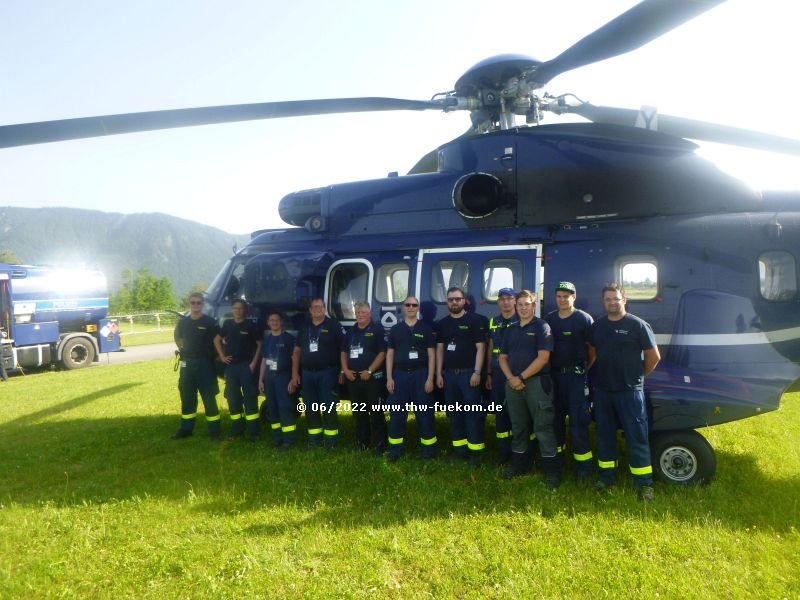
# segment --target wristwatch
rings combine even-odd
[[[372,371],[368,369],[367,372],[371,377],[373,374],[373,372]]]

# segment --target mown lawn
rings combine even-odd
[[[429,464],[410,457],[396,464],[351,450],[278,453],[265,443],[213,443],[204,436],[202,419],[196,437],[175,443],[167,438],[177,428],[179,407],[171,359],[143,363],[16,377],[0,386],[0,594],[1,598],[78,597],[360,597],[507,598],[685,597],[689,598],[800,597],[800,449],[800,394],[787,395],[780,411],[703,431],[717,450],[718,479],[706,488],[656,487],[656,502],[644,506],[627,482],[608,496],[599,496],[568,479],[556,493],[547,491],[537,476],[505,482],[491,466],[472,474],[466,465],[441,459]],[[347,415],[343,420],[344,435],[351,441],[353,425]],[[445,417],[439,416],[440,439],[447,440]]]
[[[121,345],[124,347],[129,347],[141,345],[170,342],[174,342],[174,333],[172,329],[169,330],[153,331],[149,331],[130,333],[121,333]]]

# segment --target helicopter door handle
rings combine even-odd
[[[495,160],[499,160],[504,161],[510,160],[514,158],[513,154],[503,154],[503,155],[495,159]]]

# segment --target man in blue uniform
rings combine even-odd
[[[548,323],[534,315],[536,295],[527,289],[517,293],[516,304],[520,322],[508,328],[504,337],[500,355],[499,364],[506,378],[506,404],[509,410],[513,430],[511,463],[504,476],[508,478],[520,476],[531,470],[529,443],[531,431],[535,433],[547,486],[553,490],[559,486],[561,468],[557,458],[555,435],[553,428],[554,410],[551,395],[552,384],[549,375],[549,360],[554,345]]]
[[[551,372],[554,386],[555,432],[559,455],[559,459],[563,462],[566,449],[566,417],[569,416],[569,427],[573,459],[577,479],[587,481],[591,475],[593,457],[589,441],[590,403],[586,374],[593,364],[595,356],[594,350],[588,343],[593,320],[587,313],[575,308],[576,288],[572,282],[563,281],[558,283],[555,292],[557,310],[550,312],[545,318],[551,329],[554,343],[554,350],[551,356]]]
[[[390,395],[387,401],[390,414],[388,437],[389,461],[397,461],[403,453],[408,414],[409,409],[414,410],[417,429],[421,444],[421,459],[433,459],[437,453],[437,439],[435,431],[434,401],[431,395],[434,388],[435,354],[435,342],[432,328],[426,323],[418,319],[419,301],[415,296],[409,296],[403,302],[404,319],[389,331],[386,363],[387,389]]]
[[[591,342],[596,350],[597,393],[595,399],[595,410],[599,476],[596,489],[601,492],[616,482],[617,450],[617,423],[621,424],[625,434],[627,456],[634,484],[639,488],[641,500],[650,501],[654,498],[651,458],[649,443],[648,419],[643,390],[644,377],[654,370],[661,358],[650,325],[641,319],[626,312],[626,299],[623,288],[616,282],[603,287],[602,298],[607,315],[594,323],[591,334]]]
[[[274,311],[268,314],[267,324],[269,329],[264,336],[262,358],[259,380],[259,390],[266,395],[267,413],[272,431],[273,445],[284,450],[292,448],[296,441],[296,406],[290,397],[289,390],[292,374],[292,359],[295,342],[294,337],[284,330],[284,319],[281,313]]]
[[[480,466],[482,452],[485,447],[484,436],[485,414],[481,401],[480,386],[481,374],[485,356],[486,332],[483,320],[465,310],[466,297],[463,290],[452,286],[447,292],[448,314],[437,323],[436,333],[437,347],[436,354],[437,386],[443,390],[450,424],[453,448],[456,456],[470,460],[473,468]]]
[[[225,364],[225,386],[224,395],[228,402],[231,421],[231,438],[240,438],[245,432],[246,422],[247,439],[252,442],[257,441],[259,433],[258,390],[256,382],[256,374],[261,353],[262,335],[256,323],[246,318],[246,302],[241,299],[235,299],[231,306],[233,318],[225,320],[219,333],[214,339],[214,345],[220,360]]]
[[[487,355],[487,370],[486,389],[490,391],[490,398],[495,407],[495,420],[497,443],[498,463],[504,464],[509,461],[511,453],[511,424],[507,408],[505,406],[505,387],[506,379],[499,365],[499,358],[503,337],[508,327],[519,322],[516,308],[515,291],[510,288],[501,288],[498,294],[497,304],[500,309],[500,314],[491,318],[489,322],[489,343]]]
[[[310,317],[299,330],[293,354],[290,394],[302,384],[302,394],[306,409],[306,415],[310,448],[322,446],[329,450],[334,449],[338,440],[338,419],[337,408],[339,401],[340,352],[343,341],[344,333],[341,324],[326,315],[323,298],[312,298],[309,309]]]
[[[346,334],[341,353],[341,367],[344,374],[353,413],[356,420],[356,443],[358,448],[364,450],[371,448],[380,456],[386,449],[387,434],[385,416],[380,400],[385,388],[385,381],[383,368],[386,354],[385,334],[383,328],[372,321],[370,304],[360,301],[354,304],[356,323]]]
[[[219,411],[215,397],[219,390],[216,377],[216,371],[213,360],[214,354],[214,338],[219,332],[219,327],[216,321],[202,312],[204,302],[202,293],[194,293],[189,296],[190,314],[178,320],[173,336],[180,353],[180,370],[178,386],[181,399],[181,424],[177,432],[170,437],[175,440],[190,437],[194,430],[199,392],[204,405],[209,435],[212,439],[220,439],[221,432]]]

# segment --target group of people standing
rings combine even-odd
[[[447,289],[448,314],[432,326],[419,318],[420,301],[411,295],[402,302],[403,319],[386,332],[372,320],[369,303],[355,302],[356,322],[348,331],[327,315],[323,298],[312,299],[307,320],[294,337],[284,330],[284,317],[277,311],[267,315],[268,330],[263,337],[256,324],[246,318],[244,300],[233,301],[233,317],[221,325],[202,313],[203,295],[190,296],[190,313],[177,324],[175,338],[181,353],[179,386],[182,406],[181,425],[173,439],[192,436],[197,408],[197,392],[203,399],[210,436],[220,438],[219,412],[215,398],[218,391],[214,355],[225,364],[225,396],[229,404],[232,436],[259,439],[258,391],[265,394],[273,445],[289,451],[297,442],[297,416],[305,411],[309,447],[335,448],[339,440],[339,411],[347,407],[356,420],[356,446],[395,461],[404,456],[408,412],[414,412],[421,459],[435,459],[439,450],[435,414],[443,410],[448,416],[453,455],[479,467],[484,452],[486,412],[494,412],[498,461],[506,465],[505,478],[524,476],[539,462],[548,488],[558,488],[566,461],[567,422],[576,479],[589,482],[595,470],[588,429],[593,415],[596,422],[598,492],[615,484],[617,467],[617,429],[623,427],[631,475],[644,501],[654,497],[643,381],[661,359],[650,324],[626,312],[625,292],[619,284],[609,284],[601,290],[606,315],[596,321],[575,306],[576,286],[566,281],[555,286],[556,309],[543,319],[535,316],[536,293],[502,288],[496,300],[501,313],[489,320],[466,310],[467,298],[462,288]],[[340,403],[339,389],[344,383],[350,403]],[[591,369],[595,385],[593,409],[588,378]],[[444,405],[434,399],[437,387]]]

